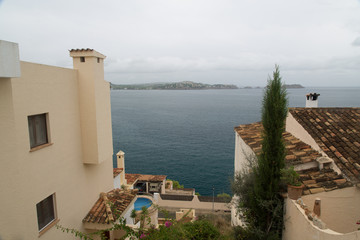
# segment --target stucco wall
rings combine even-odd
[[[235,155],[234,166],[235,174],[245,168],[249,166],[249,161],[255,157],[256,157],[255,153],[252,150],[244,141],[239,134],[235,132]]]
[[[39,234],[37,221],[36,204],[51,194],[56,193],[57,213],[61,225],[82,230],[82,219],[98,198],[100,192],[105,192],[113,189],[112,164],[111,155],[99,165],[89,165],[83,164],[82,140],[80,127],[82,123],[79,112],[79,91],[76,70],[60,68],[25,62],[21,62],[21,77],[1,82],[0,91],[5,91],[5,95],[0,94],[1,98],[0,119],[1,141],[5,143],[8,138],[8,143],[0,146],[1,154],[0,180],[1,188],[0,208],[1,213],[0,224],[0,239],[38,239]],[[48,113],[49,122],[49,133],[52,145],[30,152],[28,121],[27,117],[32,114]],[[65,234],[53,227],[42,235],[39,239],[72,239],[71,235]]]
[[[113,179],[114,183],[114,189],[119,188],[121,188],[120,175],[121,174],[118,175]]]
[[[299,139],[305,143],[309,145],[314,149],[323,153],[323,152],[319,146],[306,130],[300,125],[292,115],[289,111],[286,120],[286,128],[285,130],[290,133],[294,136]]]
[[[234,168],[235,172],[234,173],[235,175],[240,172],[249,167],[249,162],[252,158],[256,157],[255,153],[252,150],[244,141],[241,137],[236,131],[235,133],[235,153]],[[242,221],[239,219],[236,208],[236,202],[238,198],[235,195],[232,200],[231,209],[231,222],[233,226],[235,226],[242,225]]]
[[[108,82],[104,81],[103,58],[98,63],[97,57],[91,56],[85,56],[85,62],[81,62],[79,57],[74,57],[73,62],[74,69],[77,69],[77,73],[79,88],[79,99],[81,127],[83,155],[84,153],[83,162],[91,164],[97,164],[107,160],[113,154],[112,143],[111,111],[110,102],[110,86]]]
[[[16,43],[0,40],[0,78],[20,77],[21,73],[20,70],[19,51],[18,44]]]
[[[309,209],[313,209],[315,198],[321,198],[321,220],[326,223],[326,227],[340,233],[348,233],[356,230],[360,226],[355,224],[360,218],[360,189],[355,187],[350,187],[342,189],[303,196],[302,198],[305,204],[311,208]]]
[[[285,228],[283,232],[283,240],[305,240],[303,239],[311,240],[353,240],[360,239],[360,231],[351,232],[351,233],[342,234],[329,229],[325,229],[323,230],[313,225],[313,223],[305,217],[303,208],[302,210],[299,205],[295,203],[295,201],[288,198],[285,201],[285,214],[284,218],[285,224]]]

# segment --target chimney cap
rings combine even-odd
[[[97,57],[103,59],[107,58],[106,57],[106,56],[98,52],[93,49],[89,48],[82,48],[80,49],[73,49],[69,50],[70,56],[73,57]]]
[[[116,155],[118,156],[122,156],[126,154],[124,152],[120,150]]]
[[[310,93],[306,95],[307,100],[317,100],[318,96],[320,96],[320,94],[316,93]]]

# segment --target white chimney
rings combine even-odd
[[[127,184],[125,177],[125,154],[124,152],[120,150],[116,155],[117,157],[117,168],[122,168],[123,170],[120,174],[120,180],[121,184]]]
[[[318,98],[320,95],[321,94],[314,93],[310,93],[306,95],[306,107],[309,108],[317,108],[318,106]]]
[[[21,76],[20,65],[18,44],[16,43],[0,40],[0,78],[16,78]]]

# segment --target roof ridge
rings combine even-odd
[[[107,196],[107,193],[102,192],[101,191],[100,196],[104,202],[106,210],[106,211],[108,218],[109,221],[112,222],[114,221],[114,219],[111,208],[109,202],[110,202]]]

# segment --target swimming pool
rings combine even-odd
[[[144,205],[147,209],[148,208],[152,205],[152,201],[150,199],[141,197],[138,197],[134,204],[134,209],[137,211],[141,210]]]

